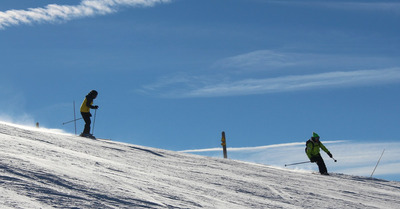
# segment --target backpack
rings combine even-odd
[[[314,146],[314,142],[313,144],[310,138],[306,143],[305,151],[307,154],[307,148],[309,143],[312,143],[312,148],[311,148],[312,150]]]

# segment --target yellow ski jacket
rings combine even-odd
[[[89,113],[91,108],[93,108],[92,103],[93,105],[93,99],[91,98],[88,99],[87,95],[81,105],[80,110],[80,112]]]

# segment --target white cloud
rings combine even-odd
[[[332,87],[355,86],[375,83],[373,84],[395,81],[400,81],[400,68],[392,68],[394,69],[372,70],[365,70],[345,72],[333,72],[317,74],[303,75],[261,79],[248,79],[235,82],[225,83],[217,85],[207,86],[192,91],[185,94],[189,97],[194,96],[200,97],[205,96],[242,95],[255,94],[282,92],[303,90],[327,87]]]
[[[375,2],[328,2],[316,4],[319,6],[322,6],[335,9],[348,10],[355,10],[374,11],[382,11],[384,12],[389,11],[399,13],[400,7],[400,3],[394,2],[386,2],[379,1]]]
[[[213,97],[247,95],[275,93],[281,92],[300,91],[314,89],[384,84],[396,82],[400,82],[400,63],[397,58],[387,57],[378,57],[350,55],[323,54],[301,53],[291,53],[268,50],[259,50],[222,59],[209,66],[212,70],[212,74],[205,74],[210,71],[204,71],[203,75],[178,74],[173,76],[159,78],[156,82],[149,84],[143,86],[138,92],[159,95],[165,97],[179,98],[194,97]]]
[[[202,80],[193,80],[190,82],[180,83],[181,84],[190,83],[191,86],[182,87],[178,89],[170,88],[174,83],[169,80],[169,82],[162,82],[164,85],[151,84],[152,88],[143,89],[149,91],[160,91],[164,90],[166,92],[161,92],[162,95],[168,97],[215,97],[226,96],[247,95],[262,94],[297,91],[313,89],[346,87],[351,86],[373,85],[385,83],[400,82],[400,68],[390,68],[388,69],[362,70],[345,72],[341,71],[314,74],[300,75],[291,75],[272,78],[256,79],[246,79],[234,81],[212,82],[205,82]]]
[[[223,68],[221,69],[228,68],[239,69],[247,71],[250,70],[269,70],[273,69],[273,70],[286,67],[302,65],[309,61],[311,59],[305,59],[304,55],[293,53],[283,53],[270,50],[258,50],[252,52],[231,57],[221,60],[217,62],[213,65],[213,68]]]
[[[291,5],[295,6],[297,5],[311,7],[319,7],[331,9],[348,10],[368,11],[375,12],[391,12],[399,14],[400,8],[400,3],[396,2],[384,1],[362,1],[354,2],[356,1],[351,2],[332,0],[334,1],[319,1],[305,0],[297,1],[277,0],[270,0],[269,3],[282,4],[291,6]]]
[[[270,50],[259,50],[230,57],[218,61],[211,67],[217,71],[229,71],[235,73],[250,73],[254,71],[275,72],[283,72],[291,69],[293,72],[300,71],[305,68],[310,71],[310,70],[327,71],[340,69],[343,70],[369,69],[378,68],[387,68],[400,65],[397,59],[388,57],[366,56],[327,54],[299,53],[282,52]]]
[[[117,11],[118,7],[123,6],[145,6],[143,7],[153,6],[158,3],[166,3],[171,1],[169,0],[82,0],[79,5],[64,5],[50,4],[45,7],[41,8],[30,8],[26,10],[11,10],[0,12],[0,29],[4,29],[5,27],[9,27],[14,25],[27,24],[49,22],[65,21],[73,19],[86,17],[98,15],[103,15],[112,13]]]

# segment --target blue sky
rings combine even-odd
[[[400,87],[400,4],[396,1],[343,1],[213,0],[108,0],[44,0],[39,2],[24,0],[4,0],[0,5],[0,58],[2,65],[0,81],[0,116],[2,120],[25,124],[33,124],[38,121],[44,127],[62,129],[73,134],[74,124],[61,125],[73,118],[73,100],[78,108],[84,97],[90,90],[95,89],[100,93],[94,103],[100,106],[96,116],[95,136],[142,145],[172,150],[204,149],[219,146],[222,131],[226,132],[229,147],[254,147],[281,143],[304,142],[315,130],[325,141],[346,140],[369,143],[376,142],[398,142],[400,131],[400,101],[398,95]],[[82,132],[83,122],[78,121],[78,132]]]

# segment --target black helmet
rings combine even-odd
[[[93,98],[97,97],[98,93],[96,90],[91,90],[88,95],[92,96]]]

